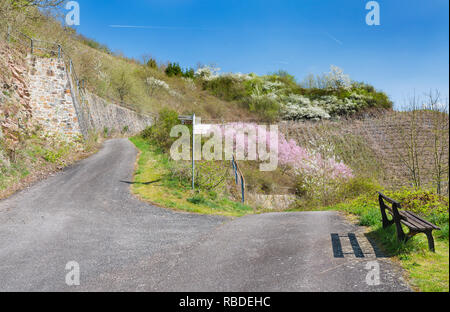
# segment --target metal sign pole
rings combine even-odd
[[[192,189],[195,190],[195,131],[196,117],[194,112],[192,119],[193,117],[192,126],[193,137],[192,142]]]

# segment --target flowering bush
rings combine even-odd
[[[215,68],[211,66],[206,66],[199,68],[195,73],[195,77],[198,78],[200,78],[206,80],[212,80],[219,77],[218,73],[220,70],[220,68]]]
[[[343,70],[337,66],[331,65],[330,70],[330,71],[326,76],[325,74],[326,87],[331,89],[338,90],[342,89],[343,90],[350,90],[352,82],[349,75],[343,73]]]
[[[266,120],[274,120],[280,118],[287,120],[295,120],[310,119],[317,120],[353,114],[363,109],[371,107],[389,108],[393,105],[385,93],[376,91],[372,86],[362,83],[353,82],[339,67],[331,65],[330,72],[317,78],[319,81],[311,81],[306,89],[299,86],[295,81],[294,77],[286,73],[282,72],[264,76],[258,76],[254,74],[229,73],[225,74],[219,74],[219,69],[210,67],[204,67],[197,70],[195,77],[202,79],[204,89],[225,100],[240,100],[250,111],[258,113]]]
[[[295,120],[308,119],[315,120],[328,119],[332,117],[322,108],[315,106],[310,105],[305,107],[302,107],[293,103],[289,103],[282,106],[281,111],[281,117],[286,120]]]
[[[287,141],[284,135],[280,133],[279,140],[279,147],[278,151],[280,164],[288,166],[292,168],[299,174],[310,176],[321,176],[325,175],[329,178],[334,179],[345,179],[353,177],[352,170],[342,162],[338,161],[333,157],[328,159],[322,157],[320,153],[309,151],[301,147],[293,140]]]
[[[353,177],[353,173],[351,169],[342,162],[333,157],[329,158],[324,158],[319,152],[308,150],[300,146],[293,140],[288,141],[283,133],[278,133],[277,142],[271,142],[270,134],[265,127],[260,127],[255,124],[249,123],[234,123],[220,126],[219,126],[225,139],[233,142],[233,151],[244,150],[244,155],[248,156],[250,145],[256,146],[256,152],[255,159],[260,159],[259,150],[258,146],[265,144],[266,147],[272,150],[277,147],[278,159],[279,164],[287,170],[293,170],[295,174],[306,176],[311,179],[320,177],[333,180],[342,179],[348,179]],[[245,132],[248,133],[255,133],[254,139],[250,136],[238,134]],[[272,145],[277,144],[277,146]]]
[[[355,101],[351,98],[340,99],[333,95],[329,96],[324,96],[313,102],[316,106],[321,108],[326,111],[329,115],[333,116],[348,115],[356,112],[362,107],[361,103]]]
[[[164,81],[157,79],[153,77],[148,77],[146,80],[146,82],[150,95],[153,95],[156,90],[158,90],[162,89],[168,91],[170,90],[170,88],[168,84]]]

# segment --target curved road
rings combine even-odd
[[[0,291],[410,291],[402,278],[402,272],[387,259],[383,258],[358,228],[348,223],[335,212],[276,213],[248,216],[233,220],[222,217],[180,213],[155,207],[137,200],[128,191],[137,152],[132,143],[125,139],[107,141],[100,152],[76,165],[9,198],[0,202]],[[72,261],[79,262],[81,275],[80,286],[66,286],[66,264]],[[380,282],[377,286],[366,282],[366,276],[380,266]]]

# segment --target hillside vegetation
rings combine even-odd
[[[180,113],[191,113],[195,111],[197,115],[207,118],[228,120],[259,119],[270,121],[282,120],[323,119],[333,118],[375,108],[388,109],[392,108],[392,103],[386,95],[368,84],[354,82],[336,66],[331,66],[330,72],[319,76],[308,75],[302,83],[297,83],[294,77],[284,70],[266,75],[221,73],[212,66],[200,66],[195,70],[191,68],[181,68],[177,62],[162,63],[148,56],[144,56],[139,60],[127,58],[120,52],[114,53],[106,46],[76,33],[74,29],[62,26],[54,10],[51,14],[32,5],[17,5],[18,1],[4,0],[0,7],[0,35],[5,38],[8,25],[15,31],[20,31],[30,37],[60,44],[73,60],[76,71],[80,79],[86,81],[86,87],[97,95],[112,99],[141,112],[151,112],[156,113],[163,108],[171,108]],[[58,3],[63,1],[38,1],[38,3]],[[24,0],[23,3],[36,3]]]

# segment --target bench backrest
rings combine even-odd
[[[398,220],[400,219],[400,215],[398,210],[402,208],[401,207],[400,203],[388,197],[382,193],[380,192],[378,192],[379,196],[379,203],[381,208],[383,208],[387,209],[393,214],[394,218],[398,218]],[[390,206],[388,205],[384,202],[390,203],[392,205]]]

